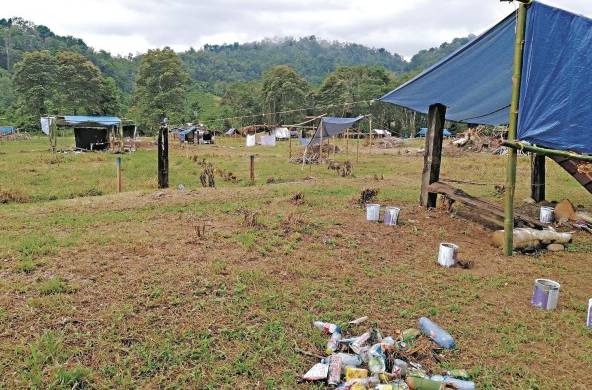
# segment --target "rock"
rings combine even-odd
[[[565,249],[564,245],[560,244],[551,244],[547,246],[547,250],[551,252],[557,252],[564,251]]]

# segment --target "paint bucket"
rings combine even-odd
[[[554,208],[551,207],[541,206],[540,211],[540,222],[542,223],[549,224],[553,222],[554,218]]]
[[[377,222],[379,221],[380,209],[380,205],[378,204],[367,204],[366,207],[366,213],[367,219],[368,221]]]
[[[398,224],[398,220],[400,211],[400,208],[396,207],[386,207],[383,220],[384,225],[394,226]]]
[[[531,301],[532,305],[540,308],[546,310],[552,310],[556,308],[559,296],[560,284],[554,281],[547,279],[536,279],[534,285],[534,289],[533,296]]]
[[[455,265],[459,248],[457,245],[450,243],[441,243],[439,249],[438,262],[441,266],[446,267],[450,267]]]
[[[589,299],[587,319],[586,326],[587,324],[587,327],[592,329],[592,299]]]

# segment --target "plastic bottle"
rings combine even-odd
[[[468,374],[467,370],[463,369],[452,369],[454,370],[445,371],[443,375],[443,376],[447,376],[459,379],[468,380],[470,379],[470,375]]]
[[[331,336],[327,343],[325,351],[327,355],[331,355],[332,354],[337,350],[339,346],[339,342],[342,336],[340,332],[333,332]]]
[[[357,354],[359,354],[362,348],[367,342],[371,335],[371,333],[370,332],[366,332],[358,337],[357,338],[356,340],[352,342],[350,346],[353,351]]]
[[[399,377],[404,377],[407,375],[408,367],[408,363],[400,359],[395,359],[394,361],[392,373],[394,374],[398,374]]]
[[[457,390],[475,390],[475,383],[471,381],[462,380],[447,376],[435,375],[431,377],[431,380],[444,383],[451,384],[455,386]]]
[[[313,321],[313,326],[321,330],[325,333],[328,334],[332,334],[336,332],[341,333],[341,329],[338,325],[322,321]]]
[[[425,317],[421,317],[418,322],[419,327],[421,332],[427,336],[435,342],[442,348],[450,349],[455,348],[455,342],[451,335],[435,323],[429,319]]]
[[[369,371],[373,374],[377,374],[385,372],[386,368],[386,358],[384,354],[380,343],[379,343],[372,346],[369,351],[369,356],[368,365]]]
[[[327,383],[330,385],[336,385],[340,383],[341,374],[342,366],[342,362],[341,358],[337,355],[331,355],[328,373],[328,379]]]
[[[440,382],[429,379],[411,376],[406,377],[406,382],[410,389],[417,390],[441,390],[443,384]]]

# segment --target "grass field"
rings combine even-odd
[[[295,347],[321,353],[326,339],[309,325],[316,318],[343,323],[366,314],[386,334],[415,325],[418,316],[430,316],[454,335],[459,349],[446,355],[444,367],[468,368],[481,389],[591,389],[592,335],[584,326],[587,299],[591,297],[592,237],[577,232],[568,252],[507,258],[488,243],[488,229],[438,210],[425,211],[417,206],[422,156],[400,150],[384,152],[361,147],[360,162],[354,162],[354,177],[340,178],[323,166],[301,167],[287,162],[288,146],[244,148],[241,139],[223,139],[215,146],[171,147],[170,189],[160,194],[156,188],[156,152],[151,146],[123,156],[124,194],[115,194],[115,156],[109,153],[49,154],[45,138],[0,144],[0,190],[21,200],[0,205],[0,388],[282,388],[316,388],[297,380],[315,361],[294,351]],[[481,153],[443,158],[442,177],[488,183],[482,186],[461,185],[466,191],[501,204],[492,185],[504,181],[505,158]],[[364,187],[379,188],[378,204],[402,206],[402,225],[395,228],[365,222],[364,213],[355,202]],[[548,162],[548,199],[569,199],[592,210],[592,197],[558,167]],[[547,313],[530,307],[533,279],[546,276],[562,283],[559,308]],[[435,264],[438,242],[453,241],[461,246],[461,257],[476,261],[473,270],[443,269]],[[236,184],[217,177],[216,189],[201,189],[199,183],[200,166],[191,160],[194,155],[238,176]],[[529,158],[519,159],[517,201],[529,196]],[[248,155],[256,154],[256,185],[248,184]],[[244,224],[244,214],[257,212],[256,224]],[[289,200],[295,192],[302,192],[305,200],[298,205]],[[205,236],[198,237],[196,227],[206,225]],[[69,146],[73,140],[60,138],[59,145]]]

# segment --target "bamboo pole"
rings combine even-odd
[[[541,155],[548,156],[555,156],[562,157],[584,161],[588,162],[592,162],[592,155],[584,155],[571,152],[551,149],[530,145],[515,141],[511,142],[507,141],[503,141],[501,145],[514,149],[521,150],[534,153]]]
[[[527,9],[527,4],[521,3],[518,10],[516,33],[514,55],[514,61],[512,83],[512,97],[509,117],[508,142],[514,142],[516,138],[519,110],[520,88],[522,72],[524,40],[525,36]],[[517,152],[515,148],[510,148],[507,159],[505,197],[504,208],[505,206],[504,231],[504,254],[511,257],[513,250],[514,208],[514,200],[516,176]]]

